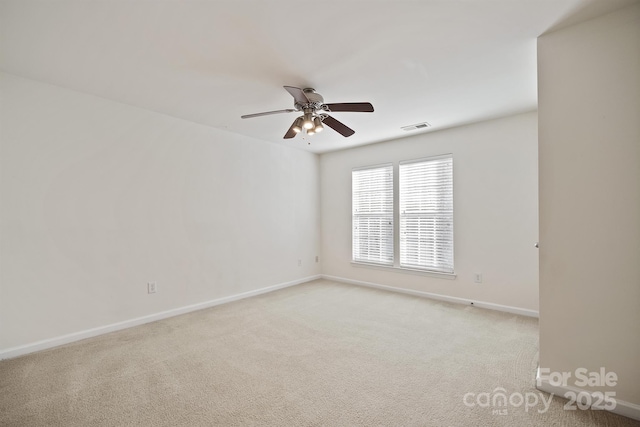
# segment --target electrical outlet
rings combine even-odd
[[[482,273],[474,273],[474,282],[477,283],[482,283]]]
[[[157,291],[157,286],[156,282],[149,282],[148,285],[148,292],[149,294],[156,293]]]
[[[316,255],[315,258],[315,262],[318,263],[319,261],[319,256]]]
[[[298,266],[301,267],[302,265],[302,261],[300,258],[298,261]]]

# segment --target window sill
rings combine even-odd
[[[387,266],[378,264],[359,262],[351,261],[351,265],[355,267],[362,268],[369,268],[381,270],[386,271],[390,271],[408,274],[412,274],[432,277],[449,280],[455,280],[457,276],[455,273],[445,273],[423,270],[413,269],[395,266]]]

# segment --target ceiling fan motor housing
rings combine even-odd
[[[322,105],[324,104],[324,100],[322,96],[314,91],[316,90],[312,88],[306,88],[302,91],[309,101],[309,104],[305,105],[302,105],[298,103],[294,103],[294,105],[297,109],[302,110],[306,108],[312,108],[314,111],[322,109]]]

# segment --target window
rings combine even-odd
[[[453,204],[453,159],[451,154],[429,158],[400,162],[397,168],[392,164],[353,169],[352,174],[352,260],[356,263],[371,263],[394,268],[449,274],[454,273]],[[393,223],[400,223],[397,235]],[[394,176],[398,178],[395,185]]]
[[[365,169],[352,170],[352,255],[353,261],[390,265],[394,264],[393,226],[394,206],[393,199],[393,166],[389,164]]]
[[[449,155],[440,157],[410,162],[401,162],[399,166],[400,259],[400,267],[422,269],[453,274],[453,158]]]

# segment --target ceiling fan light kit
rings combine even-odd
[[[283,86],[294,98],[294,109],[287,109],[244,115],[240,117],[244,119],[274,114],[294,112],[301,112],[304,114],[296,118],[284,136],[284,139],[289,139],[294,137],[299,133],[303,131],[308,135],[312,135],[320,132],[324,129],[325,124],[345,137],[353,135],[356,132],[328,114],[326,112],[373,112],[374,109],[371,103],[366,102],[344,103],[324,103],[323,97],[312,88],[307,88],[303,89],[290,86]]]

